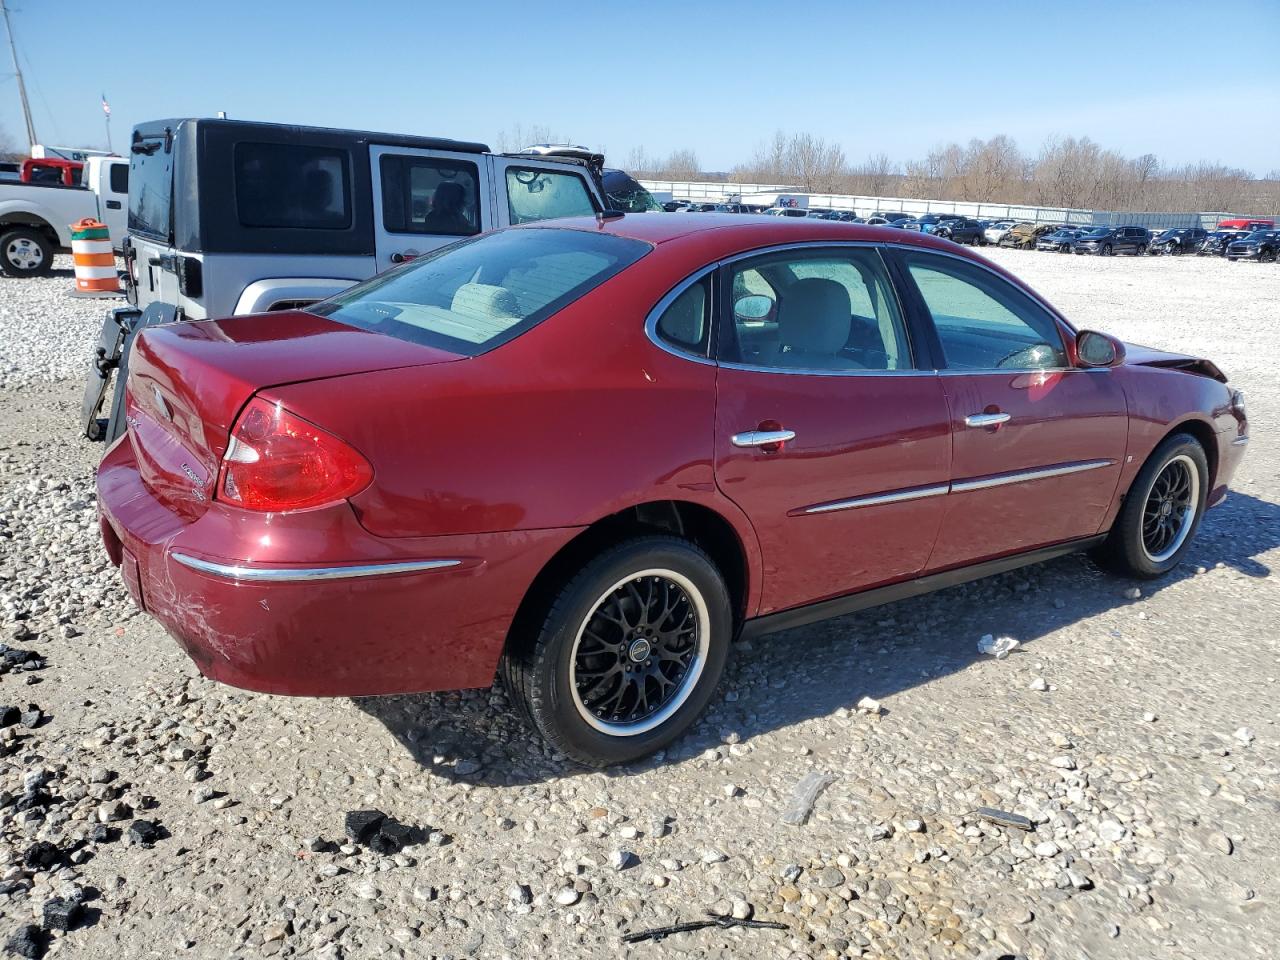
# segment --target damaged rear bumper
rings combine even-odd
[[[179,515],[142,484],[127,435],[109,450],[97,473],[103,543],[135,601],[168,630],[207,677],[250,690],[289,695],[354,696],[489,686],[514,613],[539,569],[577,532],[576,528],[416,538],[379,538],[365,531],[349,504],[292,513],[258,514],[212,503],[199,518]]]

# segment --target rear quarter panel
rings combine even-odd
[[[351,500],[361,523],[375,535],[392,538],[584,526],[639,503],[661,500],[691,501],[714,509],[735,528],[753,571],[759,561],[754,532],[743,513],[717,491],[712,470],[716,366],[669,353],[652,343],[643,331],[648,310],[673,286],[704,262],[692,253],[687,256],[650,256],[515,340],[481,356],[438,365],[436,370],[402,369],[278,387],[263,393],[347,440],[374,465],[373,485]]]

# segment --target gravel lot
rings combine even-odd
[[[511,716],[502,690],[359,700],[298,700],[247,694],[204,681],[153,621],[135,614],[98,544],[91,476],[100,449],[75,439],[81,372],[104,306],[69,299],[70,274],[39,281],[0,280],[0,594],[7,652],[0,649],[0,703],[7,704],[0,742],[0,941],[42,923],[49,954],[88,960],[142,957],[633,957],[1136,958],[1271,958],[1280,935],[1279,590],[1270,569],[1280,558],[1280,377],[1280,267],[1195,259],[1098,259],[996,250],[988,255],[1024,277],[1076,321],[1144,344],[1211,356],[1246,392],[1255,436],[1228,503],[1208,514],[1187,566],[1139,593],[1077,556],[738,647],[706,719],[667,755],[634,768],[587,774],[548,754]],[[622,934],[699,917],[707,910],[782,922],[788,929],[712,929],[626,946]],[[372,843],[352,843],[343,832],[346,813],[374,808],[413,828],[402,850],[389,827]],[[834,777],[803,826],[779,821],[795,785],[811,770]],[[975,643],[986,633],[1016,637],[1024,648],[1003,661],[978,656]],[[1027,816],[1032,830],[999,825],[973,812],[984,805]],[[856,709],[864,695],[880,701],[879,713]]]

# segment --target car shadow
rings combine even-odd
[[[1158,581],[1130,581],[1106,573],[1085,555],[1074,555],[734,646],[719,691],[701,720],[667,750],[637,763],[608,769],[605,775],[620,776],[692,759],[728,740],[749,738],[844,709],[853,709],[863,695],[880,699],[965,669],[980,658],[975,643],[984,633],[1012,636],[1025,646],[1054,631],[1136,601],[1125,596],[1136,585],[1145,598],[1219,565],[1249,577],[1265,577],[1272,571],[1259,557],[1280,546],[1280,505],[1233,491],[1226,503],[1208,513],[1183,565]],[[521,720],[499,682],[489,689],[355,699],[354,704],[384,725],[414,760],[435,774],[469,784],[510,787],[592,772],[551,751]]]

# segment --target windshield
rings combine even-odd
[[[1270,229],[1259,230],[1248,235],[1247,239],[1251,241],[1260,241],[1274,238],[1280,236],[1280,232],[1274,231]]]
[[[1095,228],[1088,231],[1085,235],[1087,237],[1099,237],[1108,235],[1112,230],[1109,228]]]
[[[635,262],[652,248],[648,243],[607,234],[560,228],[527,228],[501,231],[452,244],[414,262],[357,285],[309,309],[313,313],[356,327],[469,356],[477,355],[517,337]]]

